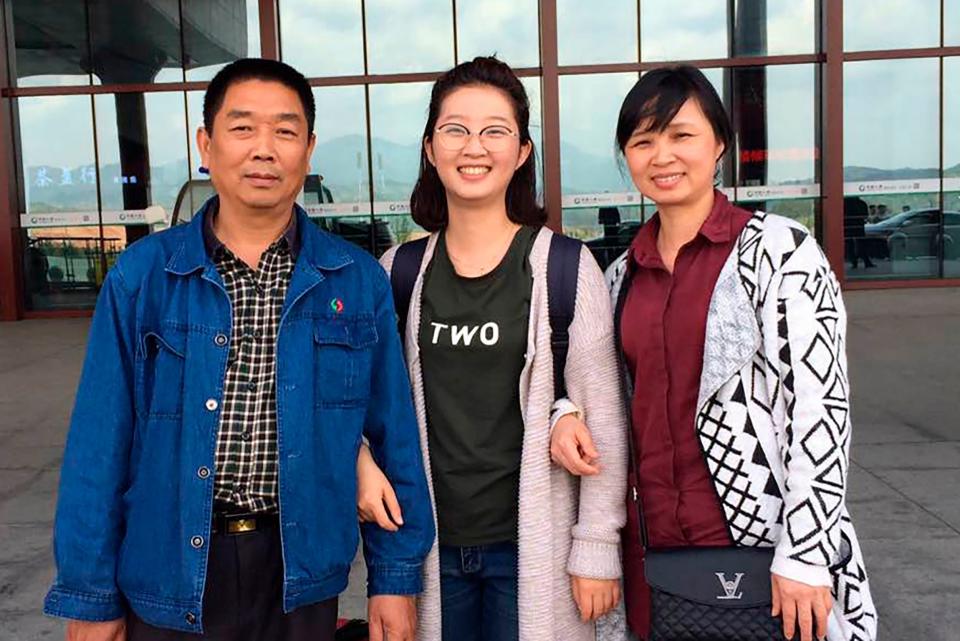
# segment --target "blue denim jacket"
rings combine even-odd
[[[200,633],[212,511],[215,448],[231,331],[231,304],[216,268],[204,248],[202,226],[213,199],[188,224],[149,236],[126,249],[106,278],[96,308],[63,460],[54,535],[57,577],[44,602],[46,614],[81,620],[110,620],[124,616],[127,606],[152,625]],[[416,422],[388,278],[372,255],[317,228],[297,207],[301,245],[283,309],[277,340],[277,410],[280,522],[284,568],[284,610],[334,597],[345,589],[362,528],[370,594],[415,594],[422,590],[421,568],[435,535]],[[394,486],[404,514],[404,526],[394,534],[368,524],[358,527],[356,512],[356,459],[362,434]]]

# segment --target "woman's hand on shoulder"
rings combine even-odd
[[[594,621],[615,608],[620,601],[620,579],[591,579],[573,575],[571,579],[572,592],[582,621]]]
[[[382,528],[392,532],[397,531],[403,524],[402,513],[394,489],[373,458],[367,445],[361,444],[357,460],[357,507],[358,517],[361,522],[374,522]]]
[[[560,417],[552,430],[550,448],[551,460],[564,468],[573,475],[584,476],[596,475],[600,472],[599,459],[599,453],[595,447],[589,428],[573,413]]]

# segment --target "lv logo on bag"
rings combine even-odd
[[[724,595],[715,597],[719,600],[738,600],[742,598],[743,594],[742,592],[738,593],[739,586],[744,575],[743,573],[736,573],[735,578],[733,581],[726,580],[725,573],[717,572],[716,574],[721,584],[724,594]]]

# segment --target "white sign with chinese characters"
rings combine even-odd
[[[563,196],[561,202],[563,208],[588,208],[610,206],[641,206],[641,195],[636,192],[623,192],[621,193],[601,193],[579,194]]]
[[[644,205],[640,192],[603,192],[601,193],[591,193],[567,195],[562,197],[561,204],[564,209],[608,207],[631,207]],[[725,194],[728,198],[733,199],[733,188],[721,188],[720,191]],[[648,200],[646,204],[653,206],[653,202]]]
[[[310,217],[316,218],[331,217],[338,217],[354,215],[368,216],[370,213],[370,208],[368,203],[326,203],[322,204],[315,204],[302,206]]]
[[[164,225],[168,223],[166,211],[160,206],[153,206],[139,210],[104,211],[99,218],[97,212],[58,212],[38,214],[20,214],[20,228],[38,228],[84,226],[93,226],[101,224],[108,226],[119,226],[148,224],[153,225],[160,224]]]
[[[798,185],[764,185],[740,187],[736,189],[736,200],[740,202],[781,200],[792,199],[815,198],[820,196],[820,184],[800,184]]]
[[[409,214],[410,210],[409,201],[375,201],[373,207],[373,211],[375,215],[396,215]]]
[[[889,194],[916,193],[924,193],[939,192],[941,187],[939,179],[915,179],[857,182],[844,182],[844,196],[863,196]]]

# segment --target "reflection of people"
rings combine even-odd
[[[334,201],[331,190],[324,184],[324,179],[323,175],[319,175],[320,188],[319,199],[319,203],[333,203]]]
[[[618,235],[620,226],[621,219],[619,209],[614,206],[607,206],[598,208],[598,223],[602,226],[604,238],[613,238]]]
[[[887,205],[882,203],[877,205],[877,217],[878,221],[882,221],[886,219],[889,215],[889,211]]]
[[[902,212],[906,212],[911,211],[911,206],[906,204],[905,203],[902,207]]]
[[[228,639],[333,640],[339,592],[344,589],[357,545],[355,461],[363,434],[396,487],[407,519],[397,534],[364,527],[372,638],[411,641],[416,610],[412,595],[421,590],[421,564],[435,536],[416,425],[388,281],[380,266],[366,253],[319,230],[295,204],[314,144],[314,101],[304,76],[277,61],[246,59],[228,65],[211,80],[204,99],[204,127],[197,133],[200,152],[217,192],[188,223],[147,237],[123,253],[105,280],[91,328],[91,337],[64,456],[55,528],[56,580],[44,603],[47,614],[69,618],[68,639],[148,641],[191,638]]]
[[[324,176],[317,174],[310,174],[306,176],[304,184],[304,194],[316,194],[318,204],[330,203],[334,202],[331,190],[327,186],[323,184]]]
[[[866,222],[872,224],[880,221],[877,214],[877,206],[874,204],[868,204],[868,214]]]
[[[850,428],[845,353],[845,314],[838,284],[818,244],[803,226],[787,218],[734,207],[713,185],[717,163],[733,142],[731,126],[716,91],[700,71],[686,65],[650,71],[626,94],[617,126],[617,143],[638,190],[657,205],[658,212],[639,232],[629,250],[607,272],[618,311],[615,325],[622,331],[619,346],[632,382],[633,470],[640,503],[631,500],[624,536],[624,567],[628,621],[641,639],[660,626],[662,611],[651,600],[644,573],[644,555],[656,556],[668,571],[685,548],[703,546],[721,548],[711,554],[739,560],[745,548],[769,549],[773,614],[782,616],[782,623],[771,622],[768,610],[757,614],[756,626],[781,625],[786,638],[793,638],[799,624],[802,638],[875,639],[877,621],[857,539],[844,506]],[[716,583],[691,588],[691,594],[716,594]],[[641,506],[648,539],[641,545]]]
[[[858,268],[861,257],[866,268],[875,267],[866,249],[867,245],[865,237],[865,224],[868,214],[868,205],[861,197],[844,197],[843,206],[845,244],[845,253],[853,269]]]
[[[622,250],[623,244],[620,238],[622,228],[620,210],[615,206],[605,206],[598,208],[598,222],[603,231],[602,237],[588,242],[587,244],[601,268],[604,268],[612,262]]]
[[[24,253],[25,281],[28,294],[32,295],[46,292],[49,286],[47,273],[49,268],[49,261],[41,245],[36,242],[32,242],[27,247]]]
[[[529,102],[523,86],[508,66],[492,58],[476,58],[442,75],[433,88],[418,178],[410,203],[414,220],[430,232],[407,317],[407,348],[428,468],[432,473],[439,543],[427,564],[418,641],[595,640],[594,620],[612,608],[619,598],[619,530],[625,519],[626,436],[608,296],[600,271],[586,248],[580,247],[579,275],[565,371],[570,397],[584,409],[595,439],[575,416],[564,416],[553,428],[552,436],[565,435],[588,454],[580,480],[551,464],[551,407],[554,397],[547,276],[552,234],[544,225],[545,214],[536,202],[536,173],[529,129]],[[372,464],[361,472],[361,513],[375,519],[385,493]],[[388,270],[394,269],[398,250],[392,249],[381,259]],[[567,449],[553,452],[560,463],[574,456]]]

